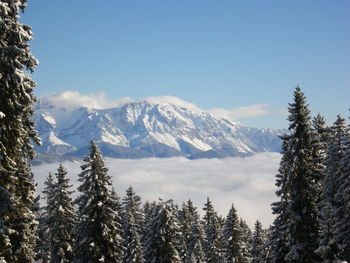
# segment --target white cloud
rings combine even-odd
[[[226,109],[216,108],[209,110],[210,113],[219,118],[224,118],[232,120],[237,120],[241,118],[252,118],[264,116],[269,115],[284,115],[286,111],[272,111],[271,108],[274,105],[266,104],[256,104],[258,105],[244,106],[240,107],[231,109]]]
[[[115,159],[107,158],[106,163],[109,168],[109,173],[112,177],[119,195],[123,196],[128,186],[132,185],[137,193],[145,200],[156,200],[160,197],[164,199],[173,199],[180,205],[190,197],[200,212],[208,195],[219,213],[226,216],[232,202],[237,209],[239,216],[245,219],[252,226],[257,218],[267,226],[272,223],[273,217],[271,213],[270,204],[275,201],[275,177],[280,159],[280,153],[261,153],[250,157],[240,158],[187,160],[183,158],[174,158],[158,159],[154,158],[133,160],[127,159]],[[59,164],[46,164],[32,167],[38,186],[38,190],[42,191],[45,178],[49,172],[55,172]],[[78,186],[77,176],[80,172],[79,164],[66,161],[63,165],[68,169],[69,175],[74,186]]]
[[[141,102],[145,101],[152,104],[164,104],[166,103],[176,105],[180,107],[192,108],[199,109],[196,105],[185,101],[173,96],[168,96],[148,97],[140,99],[134,99],[126,97],[113,100],[109,99],[105,93],[93,93],[85,95],[81,94],[76,91],[63,91],[65,92],[58,93],[54,95],[45,97],[41,99],[44,103],[46,101],[51,104],[57,106],[55,107],[75,108],[83,106],[85,107],[97,109],[106,109],[115,107],[119,107],[127,103],[134,102]]]

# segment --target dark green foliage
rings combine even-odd
[[[205,212],[203,219],[203,223],[206,241],[205,239],[204,250],[206,257],[206,261],[209,263],[216,263],[224,261],[224,243],[222,233],[222,229],[221,224],[219,218],[217,214],[214,210],[214,207],[208,197],[203,209]]]
[[[280,188],[280,192],[276,194],[281,198],[281,202],[274,204],[274,212],[277,216],[274,225],[275,234],[273,247],[275,256],[281,257],[281,253],[287,253],[282,260],[289,262],[306,262],[304,263],[318,262],[318,257],[314,252],[318,246],[318,228],[317,211],[319,176],[317,172],[319,168],[315,166],[314,157],[314,147],[311,127],[310,114],[303,92],[297,87],[294,93],[294,99],[293,103],[289,104],[289,124],[290,135],[284,137],[284,156],[281,162],[280,172],[277,178],[277,184]],[[288,247],[284,247],[287,243]]]
[[[161,200],[153,207],[151,215],[150,222],[147,227],[147,233],[145,249],[145,263],[176,263],[181,262],[177,248],[178,247],[177,240],[178,230],[179,232],[176,212],[177,213],[175,208],[171,200],[166,202]]]
[[[107,174],[108,169],[105,166],[99,149],[95,142],[91,142],[90,150],[90,154],[84,159],[85,163],[81,167],[83,171],[79,176],[82,183],[78,189],[81,193],[77,201],[79,207],[78,216],[79,220],[75,228],[75,235],[76,241],[75,245],[76,263],[99,262],[101,261],[113,263],[117,263],[122,262],[123,252],[122,240],[120,235],[121,227],[119,223],[118,215],[115,210],[117,201],[113,196],[110,187],[112,183],[110,178]]]
[[[26,0],[1,0],[0,5],[0,84],[1,89],[0,104],[0,187],[11,193],[11,202],[14,209],[2,214],[0,218],[4,229],[8,230],[6,235],[0,235],[0,243],[7,244],[0,247],[0,258],[3,257],[7,262],[16,263],[33,262],[36,237],[33,233],[36,226],[35,217],[31,210],[34,196],[34,186],[27,158],[34,158],[34,152],[30,142],[40,142],[34,129],[34,123],[31,119],[34,113],[32,107],[34,100],[33,89],[35,85],[29,74],[25,74],[26,69],[33,72],[38,62],[32,55],[28,43],[32,38],[30,27],[18,22],[20,12],[25,10]],[[6,203],[10,200],[0,200]]]
[[[244,246],[242,238],[242,233],[237,214],[236,208],[232,205],[228,214],[226,218],[223,234],[225,241],[225,257],[227,262],[233,262],[233,261],[238,263],[243,262],[247,262],[243,255],[243,246]]]
[[[264,263],[266,259],[268,251],[266,251],[267,236],[267,232],[266,230],[262,228],[262,224],[258,219],[255,224],[254,229],[252,240],[252,248],[251,252],[252,258],[252,263]]]
[[[65,263],[72,262],[74,258],[73,249],[73,228],[76,221],[76,217],[73,205],[73,201],[70,196],[74,192],[69,189],[73,186],[69,184],[69,180],[66,176],[67,172],[65,168],[61,164],[58,169],[56,175],[56,182],[52,185],[50,201],[49,205],[47,207],[47,219],[50,223],[48,226],[50,234],[49,242],[51,263]]]
[[[137,195],[135,193],[131,186],[126,190],[126,195],[123,199],[124,214],[123,227],[123,235],[125,251],[124,260],[123,262],[128,263],[140,263],[144,262],[143,253],[143,249],[141,241],[143,230],[142,228],[143,224],[143,215],[140,209],[141,198]]]

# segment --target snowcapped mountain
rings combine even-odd
[[[35,105],[36,114],[35,119],[37,129],[42,140],[42,146],[37,148],[38,152],[57,155],[74,156],[85,155],[88,151],[88,145],[91,140],[97,141],[104,155],[112,157],[127,158],[160,157],[183,156],[190,158],[202,158],[236,156],[248,155],[255,152],[272,151],[279,151],[281,147],[281,142],[278,136],[284,131],[268,129],[261,129],[245,127],[238,123],[224,118],[216,118],[211,114],[175,97],[163,97],[147,98],[139,100],[124,99],[114,103],[101,103],[98,97],[93,100],[86,98],[75,92],[65,92],[55,96],[41,99]]]

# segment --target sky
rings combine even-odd
[[[189,160],[184,158],[142,159],[133,160],[129,159],[116,159],[106,158],[106,165],[109,169],[108,173],[112,178],[113,184],[119,196],[124,196],[127,189],[131,184],[137,194],[141,196],[142,201],[156,201],[159,197],[164,200],[173,199],[179,206],[190,198],[200,213],[208,196],[211,200],[216,210],[221,216],[226,216],[233,203],[238,212],[238,216],[245,219],[252,228],[255,221],[260,220],[266,228],[272,223],[274,217],[271,211],[271,203],[277,201],[275,194],[275,176],[281,155],[277,153],[260,153],[253,156],[221,159],[209,159]],[[45,179],[49,172],[56,173],[60,163],[51,163],[32,167],[36,182],[38,182],[37,192],[43,191]],[[76,188],[81,183],[77,181],[81,163],[64,162],[63,166],[67,169],[71,184]],[[75,191],[74,196],[80,194]]]
[[[84,95],[103,93],[109,100],[124,97],[137,98],[172,95],[192,103],[205,110],[215,109],[216,113],[227,114],[227,109],[235,114],[231,115],[245,125],[257,127],[287,128],[286,111],[295,86],[299,85],[305,93],[313,115],[320,113],[332,123],[338,113],[347,118],[350,105],[350,1],[346,0],[295,0],[291,1],[269,0],[236,0],[149,0],[145,1],[109,0],[62,0],[58,1],[28,0],[28,7],[22,17],[23,23],[31,25],[34,35],[32,51],[40,63],[32,78],[38,83],[34,94],[42,97],[69,90],[76,91]]]

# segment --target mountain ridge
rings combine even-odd
[[[138,158],[183,156],[191,159],[202,158],[220,158],[232,156],[246,156],[257,152],[272,151],[281,151],[281,142],[279,137],[285,130],[262,129],[247,127],[237,122],[223,118],[219,118],[206,111],[199,108],[193,104],[172,96],[156,97],[134,100],[125,98],[114,104],[105,105],[99,102],[77,99],[77,93],[66,92],[56,96],[40,99],[34,106],[36,113],[34,119],[39,135],[42,139],[42,146],[36,148],[38,153],[63,156],[80,156],[86,153],[90,141],[95,140],[101,147],[102,152],[105,156],[121,158]]]

